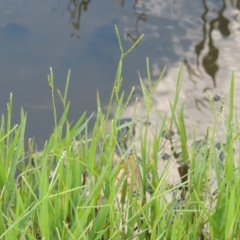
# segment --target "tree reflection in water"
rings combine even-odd
[[[75,0],[70,0],[68,4],[68,10],[70,14],[70,21],[74,29],[79,30],[80,28],[80,23],[82,12],[82,11],[86,11],[88,10],[88,6],[91,1],[92,0],[81,0],[83,1]],[[72,32],[71,37],[73,37],[76,35],[73,33]],[[75,36],[79,38],[79,35],[77,35]]]
[[[195,45],[196,61],[196,68],[190,66],[187,59],[184,59],[183,63],[184,63],[188,72],[189,78],[194,84],[194,90],[197,90],[197,83],[203,78],[203,74],[201,70],[200,70],[202,66],[205,72],[212,80],[212,87],[208,86],[201,90],[205,93],[214,89],[217,87],[216,75],[219,69],[218,61],[220,48],[219,50],[214,43],[213,34],[214,30],[218,30],[223,37],[229,37],[231,33],[229,27],[230,20],[224,16],[224,12],[227,10],[226,1],[224,0],[220,9],[214,9],[210,10],[207,4],[207,0],[202,0],[203,6],[204,11],[201,17],[203,23],[202,28],[202,39]],[[196,108],[201,111],[201,106],[205,108],[208,107],[208,99],[204,94],[200,97],[194,99]],[[209,16],[213,11],[215,16],[217,12],[217,16],[209,21]],[[236,7],[239,8],[239,1],[237,1]],[[232,0],[232,2],[232,8],[234,5]],[[189,92],[193,90],[192,88]]]
[[[216,76],[219,70],[219,57],[221,49],[217,48],[213,35],[214,31],[217,30],[222,36],[226,38],[230,37],[231,33],[229,26],[231,21],[225,16],[229,16],[228,12],[230,7],[240,10],[240,0],[232,0],[226,4],[226,0],[222,0],[222,5],[218,8],[211,9],[210,2],[206,0],[202,0],[203,10],[201,17],[202,38],[195,45],[195,53],[196,58],[195,63],[190,63],[187,58],[183,58],[183,63],[186,67],[189,79],[193,84],[193,89],[187,90],[187,94],[193,91],[198,90],[202,92],[201,96],[191,96],[191,97],[195,103],[196,108],[201,111],[202,108],[208,107],[208,100],[206,96],[206,92],[211,91],[217,87],[217,83]],[[74,29],[79,32],[81,27],[81,19],[82,13],[88,11],[90,0],[69,0],[68,9],[70,16],[70,21]],[[134,42],[137,41],[140,36],[143,32],[139,32],[139,26],[141,22],[146,22],[148,18],[145,9],[144,1],[136,0],[132,0],[132,8],[137,17],[134,18],[135,24],[133,33],[129,31],[126,34],[126,38]],[[207,87],[202,89],[198,89],[201,81],[205,78],[205,73],[213,82],[207,83]],[[125,7],[125,0],[115,0],[114,2],[118,4],[123,8]],[[71,33],[71,37],[75,37],[79,38],[79,33]],[[233,20],[237,21],[238,14],[234,14]]]
[[[90,0],[70,0],[67,8],[70,15],[70,21],[72,25],[75,30],[79,31],[80,29],[81,23],[80,25],[82,13],[84,10],[85,12],[88,10],[89,4],[92,1]],[[144,13],[143,12],[139,13],[137,12],[136,7],[138,4],[138,0],[135,0],[133,4],[133,9],[137,16],[135,23],[135,36],[130,33],[127,33],[126,35],[127,39],[130,39],[135,42],[136,41],[137,41],[141,34],[139,34],[138,27],[140,21],[146,22],[147,20],[147,15]],[[120,0],[118,3],[120,6],[124,8],[125,1],[124,0]],[[79,34],[72,33],[71,36],[71,37],[75,37],[80,38]]]

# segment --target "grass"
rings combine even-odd
[[[68,120],[68,113],[70,106],[67,97],[70,75],[69,71],[64,94],[55,90],[52,68],[48,77],[48,83],[52,96],[53,114],[55,125],[52,135],[41,152],[36,152],[33,140],[29,140],[28,152],[24,147],[24,134],[26,122],[26,115],[22,109],[19,125],[11,126],[12,94],[7,108],[7,115],[1,117],[0,138],[1,166],[0,171],[0,239],[102,239],[203,239],[240,239],[240,190],[240,181],[236,145],[239,145],[240,130],[238,121],[234,117],[234,75],[232,75],[229,93],[229,111],[226,115],[223,110],[224,104],[223,99],[220,109],[214,109],[214,98],[209,94],[209,107],[212,111],[215,122],[212,128],[206,131],[206,137],[190,146],[187,137],[184,119],[184,105],[179,106],[179,97],[182,79],[182,69],[180,69],[176,84],[175,98],[169,102],[170,112],[164,115],[159,112],[153,101],[154,94],[163,76],[165,69],[155,84],[151,79],[149,60],[147,58],[147,84],[140,78],[146,115],[144,119],[133,117],[131,121],[121,122],[122,115],[133,97],[134,88],[126,99],[121,89],[122,63],[127,55],[139,44],[141,37],[131,48],[124,52],[119,33],[116,27],[116,32],[121,54],[112,93],[110,97],[108,112],[103,113],[99,95],[97,95],[97,116],[91,140],[88,135],[88,119],[85,112],[73,126]],[[160,126],[153,130],[154,134],[153,141],[149,142],[149,128],[148,123],[151,111],[156,111],[159,117]],[[170,146],[171,151],[164,169],[159,173],[159,162],[163,161],[160,157],[166,145]],[[223,140],[216,145],[217,135],[216,122],[221,118],[225,131]],[[170,170],[174,168],[179,174],[179,182],[174,184],[168,182]],[[58,119],[55,104],[56,92],[62,103],[63,109],[62,116]],[[181,153],[177,152],[177,148],[172,138],[174,128],[178,130]],[[137,137],[134,130],[137,124],[141,133]],[[106,130],[106,122],[110,122],[110,130]],[[137,141],[141,146],[140,151],[136,147]],[[219,160],[220,155],[225,157],[223,161]],[[113,118],[109,118],[113,110]]]

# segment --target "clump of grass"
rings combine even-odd
[[[216,123],[220,115],[224,119],[223,114],[224,100],[217,113],[213,105],[213,97],[208,98],[215,122],[212,129],[207,129],[205,138],[189,147],[184,118],[184,104],[178,109],[182,78],[182,69],[180,69],[176,85],[175,98],[170,103],[170,115],[160,113],[154,104],[153,96],[163,76],[165,69],[154,85],[151,79],[149,60],[147,58],[147,71],[148,81],[147,85],[140,79],[146,115],[146,119],[136,119],[134,115],[132,120],[121,123],[122,115],[133,97],[134,88],[126,98],[121,88],[122,78],[122,62],[140,41],[141,37],[129,50],[124,51],[117,27],[116,32],[121,54],[107,112],[103,114],[100,98],[97,93],[97,116],[91,140],[88,135],[88,122],[91,117],[87,118],[85,112],[73,126],[68,120],[69,103],[67,97],[70,76],[69,72],[64,93],[57,89],[57,94],[62,103],[63,112],[59,120],[55,104],[54,78],[52,68],[48,77],[48,83],[52,97],[54,124],[53,133],[41,152],[35,152],[34,143],[30,138],[28,155],[24,148],[24,133],[26,122],[26,114],[21,109],[20,124],[15,126],[11,125],[12,94],[7,109],[7,117],[2,116],[0,130],[0,147],[2,163],[0,170],[0,239],[175,239],[240,239],[239,221],[240,217],[239,171],[234,150],[234,143],[239,141],[240,130],[238,122],[234,120],[234,74],[231,79],[229,110],[225,135],[226,140],[216,144],[217,127]],[[149,126],[143,127],[143,121],[149,123],[151,111],[156,111],[159,117],[160,127],[151,131],[154,136],[152,143],[148,142]],[[160,157],[167,143],[171,146],[170,157],[161,175],[158,170]],[[168,184],[168,176],[172,164],[179,173],[180,182],[173,185]],[[172,142],[173,128],[178,130],[181,153],[177,152],[176,147]],[[140,134],[135,137],[135,125],[140,122]],[[135,145],[138,140],[142,145],[139,153]],[[106,131],[106,123],[110,121],[110,130]],[[225,156],[219,160],[220,153]],[[114,117],[110,119],[110,112]]]

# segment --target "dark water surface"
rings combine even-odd
[[[69,99],[71,103],[70,120],[76,121],[86,109],[89,115],[96,110],[96,90],[100,91],[102,104],[106,106],[110,95],[120,54],[114,30],[114,25],[118,26],[126,50],[141,34],[145,35],[143,41],[127,58],[124,64],[123,81],[123,87],[128,93],[133,85],[137,87],[136,93],[140,93],[139,86],[138,70],[142,77],[146,78],[146,68],[145,59],[149,56],[153,78],[156,79],[165,66],[169,67],[163,80],[161,90],[157,91],[156,102],[161,110],[166,110],[168,103],[167,99],[172,97],[179,67],[184,65],[184,78],[182,98],[186,103],[186,109],[189,119],[196,120],[201,123],[209,120],[209,115],[204,113],[208,106],[206,98],[208,92],[227,95],[231,73],[234,69],[236,78],[236,109],[239,110],[240,94],[239,72],[240,60],[240,1],[227,1],[213,0],[209,1],[191,0],[174,0],[170,1],[160,0],[126,1],[122,0],[78,0],[46,0],[42,1],[24,0],[15,1],[11,0],[0,2],[0,108],[1,113],[5,112],[7,102],[11,91],[14,98],[13,123],[19,123],[20,107],[24,108],[28,115],[27,122],[26,138],[35,136],[35,140],[41,147],[53,129],[53,117],[51,105],[51,97],[47,82],[49,67],[53,68],[56,88],[64,90],[65,82],[68,70],[71,69],[71,79],[69,91]]]

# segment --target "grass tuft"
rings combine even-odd
[[[68,119],[70,105],[67,96],[70,80],[70,70],[68,73],[64,92],[55,89],[53,71],[51,67],[48,79],[53,108],[54,128],[42,151],[36,151],[33,138],[28,140],[28,150],[24,145],[24,135],[27,115],[21,109],[19,125],[12,125],[11,118],[13,97],[11,93],[7,107],[7,116],[2,115],[0,126],[0,151],[2,164],[0,171],[0,239],[111,239],[174,239],[240,239],[240,192],[239,161],[236,156],[240,133],[239,124],[234,116],[234,73],[230,83],[228,116],[224,115],[225,98],[221,95],[221,106],[216,110],[213,103],[220,98],[209,94],[209,107],[213,114],[214,125],[206,130],[206,137],[197,140],[196,131],[194,131],[194,139],[188,139],[185,123],[184,106],[179,103],[183,71],[182,67],[179,71],[176,82],[175,97],[169,101],[169,113],[163,114],[159,111],[154,101],[155,92],[160,86],[166,68],[164,68],[156,83],[152,80],[149,59],[146,60],[147,82],[139,76],[145,109],[140,110],[146,114],[145,118],[138,118],[134,115],[128,120],[122,117],[134,96],[134,87],[127,97],[122,89],[122,67],[126,57],[141,42],[142,36],[125,52],[117,26],[115,28],[121,54],[112,91],[106,113],[102,109],[99,93],[97,93],[97,115],[91,139],[89,135],[88,123],[93,114],[87,119],[85,111],[73,125]],[[58,95],[63,107],[62,115],[58,118],[55,103]],[[225,132],[219,141],[217,124],[220,117]],[[151,126],[150,117],[153,111],[158,114],[158,125]],[[178,177],[176,181],[170,181],[173,175]],[[137,112],[137,99],[134,106]]]

